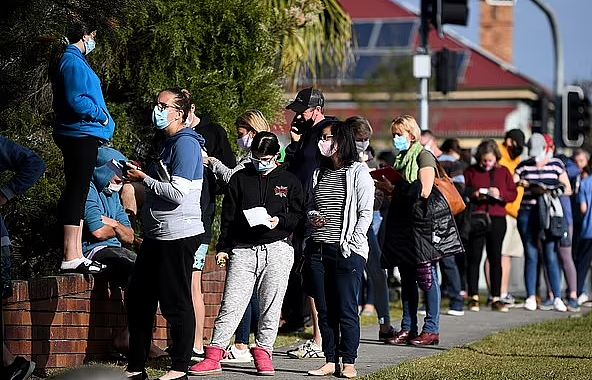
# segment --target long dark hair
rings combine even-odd
[[[335,154],[338,156],[339,160],[344,167],[351,166],[354,162],[358,161],[358,154],[355,143],[354,127],[345,122],[337,121],[329,125],[331,128],[332,140],[331,149],[336,145],[338,148]],[[326,160],[323,160],[322,165],[330,167],[332,163],[330,159]]]
[[[496,142],[492,139],[486,139],[481,142],[478,146],[474,157],[478,165],[479,165],[482,159],[483,155],[491,153],[495,155],[498,164],[502,157],[501,153]]]

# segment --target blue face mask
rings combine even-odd
[[[265,172],[276,167],[276,164],[274,160],[270,162],[265,162],[258,160],[254,158],[251,158],[251,161],[255,168],[258,172]]]
[[[162,110],[162,111],[157,107],[159,106],[155,106],[153,110],[152,117],[152,122],[155,127],[160,130],[164,129],[170,125],[171,123],[168,119],[168,110]]]
[[[404,136],[396,136],[393,140],[394,146],[398,151],[402,152],[408,150],[411,144]]]
[[[84,41],[85,49],[85,55],[87,55],[95,49],[96,45],[95,41],[89,39],[88,41]]]

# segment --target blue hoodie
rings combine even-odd
[[[98,241],[91,233],[104,227],[101,216],[105,216],[116,220],[123,225],[127,227],[131,227],[129,219],[121,203],[119,193],[108,195],[103,191],[116,174],[105,164],[94,169],[85,207],[85,214],[84,218],[85,228],[83,240],[83,254],[87,257],[96,247],[121,247],[121,244],[117,237],[102,241]]]
[[[95,137],[104,142],[109,141],[114,133],[115,124],[109,113],[103,96],[100,80],[88,63],[80,50],[75,45],[69,45],[66,50],[61,60],[59,69],[52,77],[52,84],[54,101],[53,106],[56,113],[56,122],[54,126],[54,134],[72,137]],[[108,125],[103,125],[108,119]]]
[[[198,235],[204,232],[204,228],[201,218],[200,200],[203,181],[203,165],[202,148],[205,144],[203,137],[191,129],[187,128],[181,130],[171,137],[165,140],[161,147],[160,162],[150,167],[143,182],[146,189],[146,199],[142,209],[142,220],[144,233],[146,237],[158,240],[175,240]]]

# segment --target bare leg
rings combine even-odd
[[[199,350],[203,350],[203,330],[205,322],[205,307],[201,287],[201,281],[202,271],[193,271],[192,276],[192,298],[195,315],[195,321],[196,325],[194,341],[194,348]]]
[[[83,257],[82,253],[81,242],[81,226],[71,225],[64,225],[64,261],[69,261],[81,258]]]
[[[309,300],[311,311],[313,323],[313,339],[316,344],[320,347],[322,347],[322,339],[319,326],[318,315],[314,301],[313,297],[309,297]]]
[[[502,273],[500,293],[502,297],[506,296],[509,291],[509,285],[511,276],[512,260],[512,256],[502,256]]]

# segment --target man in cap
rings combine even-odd
[[[338,119],[331,117],[325,117],[324,112],[325,101],[322,91],[311,87],[299,91],[295,99],[285,108],[294,112],[294,116],[291,125],[291,142],[286,148],[284,161],[289,164],[289,170],[297,176],[305,188],[312,177],[313,171],[319,166],[321,157],[318,147],[318,142],[323,129]],[[304,220],[293,233],[293,244],[295,252],[295,259],[290,278],[282,312],[285,324],[280,327],[280,332],[285,333],[297,331],[303,331],[307,312],[305,310],[304,291],[302,287],[302,279],[299,270],[302,266],[303,250],[306,230]],[[316,357],[323,357],[321,346],[320,332],[316,328],[312,341],[295,350],[296,354],[291,354],[299,358]],[[312,309],[314,304],[311,298],[309,299]]]

